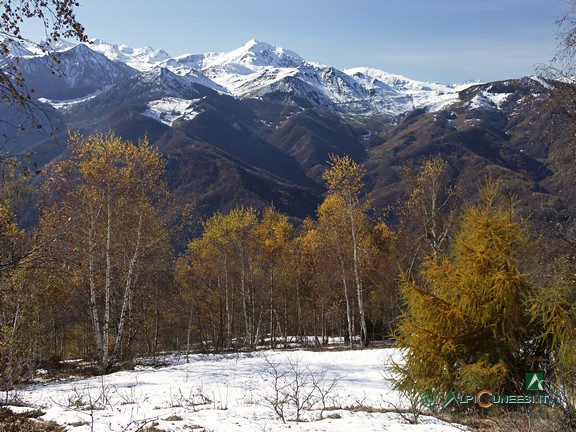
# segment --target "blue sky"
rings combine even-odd
[[[369,66],[423,81],[453,83],[476,79],[486,81],[513,78],[534,73],[536,65],[550,61],[558,44],[556,20],[561,16],[566,0],[272,0],[81,0],[78,15],[91,38],[98,38],[111,43],[123,43],[134,47],[146,45],[164,49],[174,56],[179,54],[228,51],[241,46],[250,39],[265,41],[294,51],[307,59],[339,68]]]

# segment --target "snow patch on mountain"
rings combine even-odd
[[[31,44],[25,41],[15,41],[11,43],[8,43],[4,40],[0,40],[1,42],[7,44],[9,49],[9,55],[12,57],[30,57],[43,54],[42,50],[36,45]]]
[[[209,82],[202,75],[198,76],[194,74],[182,75],[177,74],[166,68],[162,67],[158,67],[141,73],[138,77],[141,82],[151,84],[157,88],[161,88],[165,91],[169,92],[170,96],[186,98],[192,94],[197,95],[199,92],[198,84],[202,85],[206,87],[210,87]]]
[[[186,55],[166,60],[161,65],[179,75],[193,75],[206,77],[207,85],[216,84],[218,90],[239,98],[270,98],[284,102],[305,101],[316,108],[327,109],[346,114],[368,114],[378,112],[386,115],[397,116],[417,108],[425,108],[431,111],[439,110],[459,100],[459,91],[473,84],[451,85],[418,82],[397,74],[391,74],[372,68],[357,68],[341,71],[335,68],[305,60],[295,52],[263,42],[252,40],[241,47],[229,52]]]
[[[202,110],[196,110],[193,104],[201,99],[194,99],[190,100],[172,97],[166,97],[159,100],[152,101],[148,103],[148,109],[142,113],[169,126],[177,119],[182,119],[187,121],[191,120],[199,114],[203,112]]]
[[[180,75],[201,74],[217,85],[219,91],[223,90],[234,96],[241,97],[251,94],[254,90],[281,80],[286,77],[295,75],[298,68],[306,63],[299,55],[291,51],[262,42],[251,40],[243,46],[235,50],[228,52],[185,55],[169,59],[160,65]]]
[[[502,104],[506,102],[508,98],[512,93],[493,93],[485,90],[481,90],[469,103],[470,109],[501,109]]]
[[[246,44],[239,48],[229,52],[205,54],[202,63],[202,69],[219,68],[225,68],[230,65],[242,65],[246,67],[245,71],[249,73],[259,67],[294,68],[304,64],[305,60],[293,51],[288,50],[267,43],[254,40],[250,40]]]
[[[232,95],[241,98],[264,98],[272,94],[278,100],[294,98],[309,101],[313,106],[351,113],[367,112],[374,109],[396,114],[405,112],[404,107],[398,108],[397,103],[382,103],[375,105],[363,85],[347,74],[337,69],[305,60],[295,52],[263,42],[252,40],[243,46],[230,52],[183,56],[168,60],[162,65],[179,74],[185,74],[191,71],[198,71]]]
[[[107,86],[99,90],[86,96],[78,98],[66,100],[56,100],[44,98],[39,98],[38,101],[49,105],[58,110],[65,109],[71,106],[79,104],[93,99],[108,90],[112,86]]]
[[[8,57],[14,57],[27,58],[47,56],[46,51],[60,52],[71,48],[76,45],[66,41],[51,42],[53,43],[49,46],[44,39],[38,43],[24,39],[12,39],[0,37],[0,42],[1,42],[7,45],[9,52]]]

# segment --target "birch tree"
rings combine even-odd
[[[354,161],[348,156],[339,157],[332,155],[329,162],[330,166],[323,175],[328,191],[328,196],[319,209],[319,220],[322,224],[322,217],[332,219],[331,225],[338,226],[337,231],[333,230],[334,238],[342,273],[342,280],[346,301],[348,321],[348,330],[350,337],[352,332],[351,308],[349,291],[355,289],[359,315],[361,335],[361,340],[364,345],[368,345],[368,335],[364,302],[365,297],[360,256],[363,252],[360,242],[362,230],[366,228],[366,219],[367,207],[366,203],[361,201],[363,184],[364,170],[362,166]],[[346,261],[349,261],[352,272],[352,280],[348,281],[345,274]],[[345,235],[349,241],[343,240]]]
[[[254,281],[254,265],[256,250],[256,236],[255,232],[258,222],[255,211],[251,209],[237,208],[226,214],[218,213],[204,222],[202,236],[190,242],[187,253],[179,260],[179,269],[178,277],[181,289],[192,291],[191,302],[197,319],[203,318],[200,328],[207,324],[213,329],[211,337],[204,340],[210,340],[215,349],[232,347],[239,338],[244,340],[244,346],[253,348],[261,332],[262,309],[263,305],[257,297]],[[224,340],[221,344],[221,333],[224,333]]]
[[[164,163],[157,151],[151,148],[145,138],[136,145],[126,141],[111,133],[90,135],[86,137],[77,133],[70,136],[71,159],[58,163],[49,169],[47,188],[49,202],[43,214],[41,223],[44,233],[59,232],[59,242],[54,251],[56,258],[72,264],[73,284],[87,292],[87,308],[91,323],[96,358],[101,372],[107,372],[122,353],[128,340],[127,331],[133,312],[135,295],[142,289],[144,270],[154,268],[148,264],[162,258],[154,252],[167,249],[160,246],[168,240],[159,212],[159,205],[167,192],[164,176]]]
[[[457,202],[457,196],[455,188],[451,184],[450,177],[451,173],[449,163],[440,156],[436,155],[426,158],[417,170],[404,170],[404,180],[411,191],[405,203],[403,211],[403,221],[407,227],[406,231],[415,234],[415,241],[409,252],[412,254],[410,268],[412,269],[420,257],[429,253],[439,256],[446,250],[446,246],[452,232],[454,219],[454,212]]]
[[[289,284],[291,279],[286,265],[290,262],[290,252],[293,229],[286,215],[280,213],[272,207],[267,207],[255,231],[255,238],[258,248],[257,257],[262,274],[262,285],[268,288],[269,302],[267,313],[269,322],[270,347],[274,348],[276,342],[277,330],[282,327],[280,323],[280,310],[283,309],[283,318],[284,336],[287,337],[288,317],[288,304]],[[284,301],[282,306],[278,301],[279,296]]]

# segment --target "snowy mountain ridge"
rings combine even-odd
[[[99,70],[102,75],[110,76],[115,75],[104,71],[114,69],[119,64],[127,65],[136,74],[145,74],[153,70],[164,69],[221,93],[241,99],[251,98],[272,100],[278,102],[331,111],[343,115],[361,116],[379,114],[395,118],[416,108],[423,108],[429,111],[436,111],[458,100],[458,92],[473,84],[449,85],[419,82],[402,76],[367,67],[361,67],[343,70],[306,60],[293,51],[264,42],[252,40],[232,51],[185,55],[172,57],[162,49],[157,50],[149,47],[135,48],[120,44],[109,44],[97,38],[88,43],[76,45],[68,44],[60,45],[54,49],[72,59],[74,51],[83,57],[70,62],[80,64],[84,58],[91,57],[91,67]],[[16,51],[22,56],[32,60],[42,57],[42,52],[33,47],[21,44]],[[108,64],[95,65],[94,60],[97,56],[86,56],[88,50],[109,59]],[[92,94],[99,85],[94,83],[90,87]],[[73,74],[73,68],[68,68],[68,74]],[[49,99],[55,99],[54,94],[50,94]],[[108,78],[106,86],[112,84]],[[75,97],[83,96],[74,92]]]
[[[394,116],[400,115],[415,108],[429,108],[436,110],[458,99],[458,92],[471,84],[455,85],[445,85],[418,82],[396,74],[390,74],[374,68],[357,68],[341,71],[336,68],[305,60],[295,52],[264,42],[251,40],[241,47],[229,52],[179,56],[158,64],[158,67],[165,67],[180,75],[201,71],[205,76],[232,95],[241,98],[255,97],[260,98],[273,94],[310,99],[318,106],[329,107],[336,111],[355,114],[371,113],[375,111]]]
[[[152,69],[162,62],[169,59],[170,55],[165,51],[161,49],[156,50],[150,47],[133,48],[123,44],[110,44],[98,39],[92,39],[88,45],[90,49],[103,54],[111,60],[122,62],[135,69],[142,71],[146,71]]]

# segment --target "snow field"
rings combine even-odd
[[[213,355],[191,354],[187,362],[185,356],[162,357],[163,367],[141,366],[132,371],[124,371],[101,377],[34,384],[19,391],[18,398],[46,412],[42,419],[56,421],[74,432],[135,431],[151,426],[168,431],[283,431],[387,431],[446,432],[466,430],[458,425],[450,425],[432,417],[421,416],[418,424],[410,424],[399,414],[380,410],[407,405],[384,378],[389,372],[390,361],[401,358],[399,351],[392,349],[372,349],[349,351],[262,351],[251,353]],[[284,414],[285,424],[278,413]],[[298,414],[301,421],[295,421]]]

